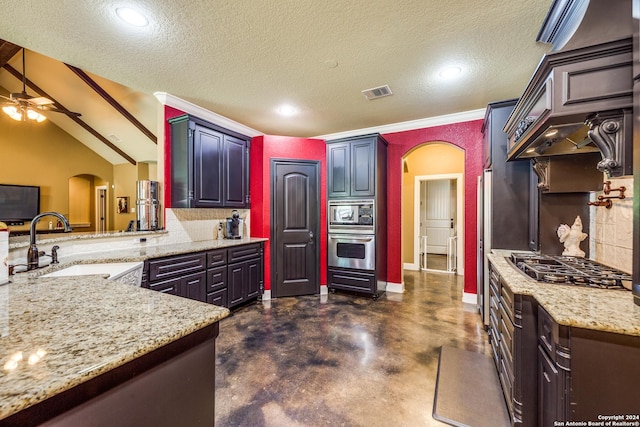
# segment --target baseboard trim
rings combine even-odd
[[[465,303],[475,305],[477,305],[477,294],[463,292],[462,302]]]
[[[264,301],[267,300],[271,300],[271,290],[264,290],[262,297],[263,302]]]
[[[397,283],[387,282],[386,291],[386,292],[399,293],[404,293],[404,283]]]
[[[320,295],[328,295],[328,286],[326,285],[321,285],[320,288]]]
[[[413,263],[404,263],[403,268],[406,270],[415,271],[419,271],[419,266]]]

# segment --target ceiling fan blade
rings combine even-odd
[[[38,97],[34,98],[30,98],[29,101],[31,103],[40,106],[45,105],[49,105],[54,103],[53,101],[45,97]]]

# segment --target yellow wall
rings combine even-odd
[[[0,111],[0,183],[9,184],[36,185],[41,187],[41,198],[40,211],[56,211],[69,216],[69,178],[74,176],[88,174],[97,176],[106,182],[113,182],[113,165],[92,151],[48,120],[42,123],[24,122],[16,122]],[[46,220],[38,228],[46,228]],[[17,229],[27,227],[11,227]]]
[[[410,152],[405,158],[405,173],[403,173],[402,224],[403,259],[403,263],[414,263],[414,207],[415,177],[422,175],[434,175],[443,174],[464,173],[464,151],[449,144],[438,142],[433,142],[421,146]]]

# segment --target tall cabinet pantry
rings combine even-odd
[[[327,283],[329,291],[341,290],[371,295],[375,299],[386,290],[387,278],[387,220],[386,216],[387,206],[386,188],[387,170],[387,142],[379,133],[326,141],[327,155],[328,269]]]

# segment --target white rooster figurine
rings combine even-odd
[[[582,222],[578,215],[570,228],[567,224],[563,224],[558,227],[557,234],[561,243],[564,243],[565,250],[562,253],[563,256],[585,257],[585,252],[581,250],[579,246],[581,241],[586,240],[587,234],[582,232],[583,227]]]

